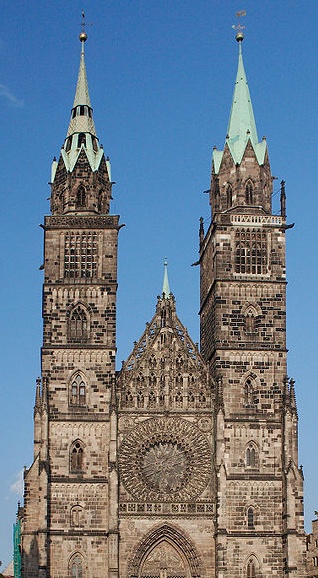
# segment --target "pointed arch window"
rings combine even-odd
[[[74,473],[82,472],[83,468],[83,444],[78,440],[72,444],[70,452],[70,471]]]
[[[86,190],[84,186],[82,185],[80,185],[77,191],[76,196],[76,208],[85,208],[86,206]]]
[[[249,507],[247,511],[247,525],[248,529],[254,529],[254,511],[253,507]]]
[[[252,205],[254,201],[254,192],[253,185],[251,181],[249,181],[246,183],[245,190],[245,196],[246,204],[248,205]]]
[[[82,377],[79,373],[71,382],[70,401],[70,405],[75,406],[85,406],[86,402],[86,386]]]
[[[69,321],[69,340],[73,342],[80,342],[82,343],[88,341],[88,320],[87,313],[81,305],[79,305],[73,309],[70,314]]]
[[[80,555],[76,554],[71,560],[70,565],[70,578],[84,578],[83,569],[82,559]]]
[[[256,333],[256,319],[253,308],[249,308],[245,316],[245,332],[250,335]]]
[[[228,209],[232,207],[232,199],[233,195],[232,190],[232,186],[230,185],[228,185],[226,191],[226,208]]]
[[[246,578],[256,578],[256,569],[254,560],[250,559],[247,565]]]
[[[201,406],[205,406],[206,404],[206,396],[204,391],[202,389],[199,394],[199,403]]]
[[[246,454],[245,458],[246,466],[252,468],[256,468],[258,464],[258,453],[256,448],[254,444],[252,443],[253,442],[249,443],[246,449]]]
[[[245,406],[248,407],[253,407],[255,404],[255,397],[254,393],[253,380],[250,378],[248,378],[245,383],[244,388],[244,398]]]

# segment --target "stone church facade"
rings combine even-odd
[[[213,150],[210,200],[212,219],[207,231],[200,222],[201,342],[200,351],[177,316],[175,299],[169,288],[166,262],[162,294],[158,297],[153,317],[119,372],[115,369],[118,216],[110,214],[112,184],[110,166],[96,134],[87,83],[84,50],[86,34],[81,33],[80,69],[68,132],[58,160],[53,162],[51,184],[51,214],[45,217],[43,311],[42,377],[37,381],[34,414],[34,461],[25,472],[25,490],[22,526],[22,577],[27,578],[257,578],[268,576],[300,578],[305,577],[305,537],[303,525],[303,478],[297,455],[297,413],[293,380],[287,379],[285,237],[287,227],[284,182],[281,189],[281,215],[271,214],[272,179],[265,139],[259,142],[242,57],[242,32],[237,35],[239,50],[238,70],[224,151]]]

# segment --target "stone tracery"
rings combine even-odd
[[[129,432],[120,446],[119,457],[120,470],[123,484],[128,492],[135,498],[143,500],[184,500],[191,499],[199,495],[205,488],[209,481],[211,451],[207,440],[196,427],[185,420],[170,418],[158,418],[145,421]]]

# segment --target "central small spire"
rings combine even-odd
[[[164,260],[164,276],[162,292],[164,298],[169,298],[171,292],[170,291],[168,276],[168,262],[166,257]]]

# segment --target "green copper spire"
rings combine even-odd
[[[88,86],[85,62],[85,57],[84,46],[87,39],[86,33],[82,32],[79,37],[81,42],[81,48],[80,63],[77,83],[75,96],[72,110],[70,123],[68,128],[67,137],[75,133],[87,133],[96,137],[96,133],[93,119]]]
[[[169,298],[170,294],[170,290],[168,276],[168,263],[166,258],[165,257],[164,264],[164,276],[162,293],[164,298]]]
[[[73,107],[71,111],[71,117],[66,137],[61,153],[67,171],[72,172],[75,166],[81,151],[84,150],[92,171],[97,171],[104,153],[97,137],[93,117],[93,111],[90,100],[86,71],[84,46],[87,39],[87,35],[83,30],[79,36],[81,44],[80,64],[76,89]],[[54,181],[57,164],[55,161],[52,166],[52,176],[51,181]],[[106,162],[110,180],[110,164],[108,160]]]
[[[264,140],[259,144],[258,137],[249,88],[243,62],[242,49],[242,43],[244,36],[241,31],[236,35],[236,39],[239,44],[239,48],[238,67],[229,121],[226,140],[235,163],[240,164],[247,145],[248,140],[250,140],[256,155],[259,164],[263,164],[266,147],[266,143]],[[215,172],[218,173],[223,155],[223,151],[214,150],[213,156]]]
[[[242,53],[242,46],[243,34],[238,35],[239,50],[238,67],[233,97],[231,110],[227,134],[227,140],[233,157],[236,162],[240,162],[244,152],[248,138],[250,138],[252,145],[256,145],[258,141],[257,131],[254,116],[249,89],[244,67]]]
[[[74,101],[73,108],[80,105],[86,105],[91,107],[88,85],[86,70],[85,61],[85,57],[84,44],[87,39],[86,33],[81,33],[80,37],[81,45],[81,49],[80,64],[75,96]]]

